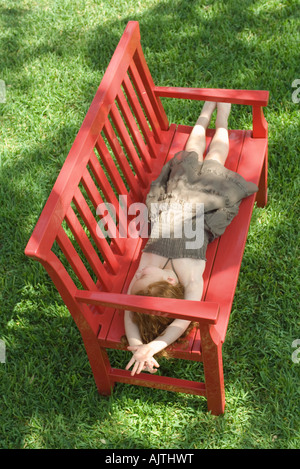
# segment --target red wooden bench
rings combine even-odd
[[[81,332],[99,393],[105,395],[110,394],[115,383],[120,382],[206,396],[209,411],[217,415],[223,413],[225,404],[222,356],[222,347],[225,337],[255,199],[260,207],[266,205],[267,191],[267,126],[262,109],[268,103],[268,91],[257,91],[158,87],[154,85],[141,48],[138,22],[130,21],[127,26],[116,50],[25,250],[27,255],[41,262],[52,279]],[[147,239],[140,237],[124,237],[124,231],[133,217],[128,215],[128,207],[135,202],[144,202],[152,180],[158,176],[164,163],[184,147],[192,127],[169,124],[160,97],[226,102],[253,106],[253,130],[230,130],[230,151],[226,166],[259,185],[258,193],[243,200],[238,215],[220,238],[208,247],[203,298],[202,302],[134,296],[126,294],[128,286],[138,264],[141,250]],[[144,373],[131,377],[130,372],[111,367],[106,348],[123,349],[120,338],[124,334],[123,309],[198,321],[199,327],[190,333],[187,346],[175,346],[174,357],[203,362],[205,383]],[[97,206],[103,202],[116,210],[116,238],[99,237],[99,218],[96,214]],[[119,194],[127,202],[127,206],[119,206]],[[209,129],[207,140],[208,145],[214,132]]]

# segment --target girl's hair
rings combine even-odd
[[[148,343],[164,333],[168,325],[172,323],[174,319],[165,316],[144,314],[143,313],[131,312],[133,322],[137,324],[143,343]],[[143,296],[184,299],[184,288],[182,284],[178,283],[173,285],[166,281],[159,281],[151,284],[145,289],[137,292],[136,295]],[[176,343],[184,341],[182,339],[188,335],[192,328],[198,323],[192,322]],[[170,346],[168,351],[164,350],[157,354],[157,356],[163,356],[169,359],[170,355]]]

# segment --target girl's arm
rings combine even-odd
[[[125,368],[128,369],[134,364],[131,375],[140,373],[145,367],[147,363],[151,364],[153,372],[153,367],[158,365],[153,356],[177,340],[183,334],[190,324],[190,321],[178,319],[175,319],[166,329],[163,334],[147,344],[143,344],[139,332],[137,325],[132,322],[130,311],[125,311],[125,329],[129,344],[128,350],[132,351],[133,356]],[[205,260],[189,259],[175,259],[173,263],[179,279],[184,287],[185,294],[184,297],[187,300],[199,301],[202,299],[203,287],[203,275],[205,264]],[[130,286],[128,292],[130,292]]]
[[[127,338],[129,345],[127,349],[132,352],[133,355],[131,359],[128,363],[125,369],[127,370],[133,365],[134,365],[131,373],[132,377],[136,372],[139,373],[144,370],[154,373],[159,366],[158,362],[155,360],[153,356],[156,352],[150,348],[149,344],[143,344],[138,327],[132,320],[130,311],[125,311],[124,321],[125,323],[125,330]]]
[[[131,315],[131,311],[125,310],[124,317],[125,332],[129,345],[129,346],[133,346],[142,345],[142,341],[138,327],[132,320]]]
[[[126,310],[124,316],[125,332],[130,346],[133,345],[133,346],[142,344],[142,342],[138,327],[132,320],[132,313]],[[135,273],[132,279],[128,288],[127,294],[131,294],[131,290],[132,286],[136,280],[139,273],[144,267],[149,266],[160,266],[162,258],[160,256],[148,253],[142,253],[138,268]]]
[[[124,319],[125,333],[130,347],[131,346],[135,346],[143,344],[137,324],[134,323],[131,316],[132,312],[128,310],[125,310],[124,315]],[[138,272],[140,268],[142,268],[140,264],[138,269],[135,273],[131,281],[128,289],[127,294],[131,294],[131,288],[136,279],[137,272]]]
[[[163,334],[147,344],[142,345],[136,341],[136,343],[130,343],[130,347],[127,348],[133,352],[133,357],[127,369],[134,363],[133,359],[139,362],[146,362],[154,355],[161,351],[177,340],[186,330],[190,324],[189,320],[175,319],[165,330]],[[185,287],[185,299],[187,300],[200,301],[202,297],[203,285],[202,275],[197,281],[194,281]]]
[[[133,355],[135,350],[137,350],[137,347],[142,347],[146,344],[143,344],[137,324],[134,323],[132,319],[132,312],[128,310],[125,310],[124,315],[124,319],[125,331],[126,335],[129,345],[128,350],[132,351]],[[138,361],[132,357],[130,361],[126,367],[128,370],[135,362],[135,365],[131,373],[133,376],[138,368],[139,372],[145,369],[151,373],[156,373],[155,367],[159,367],[158,363],[152,356],[148,356],[148,360]],[[130,294],[131,292],[131,288],[136,279],[136,276],[140,270],[150,263],[149,254],[143,252],[140,262],[139,266],[132,279],[129,286],[127,293]]]
[[[150,348],[153,355],[159,352],[177,340],[183,334],[190,324],[191,321],[180,319],[175,319],[166,329],[163,334],[148,344]],[[202,275],[197,279],[191,280],[189,284],[184,285],[184,299],[189,300],[197,301],[198,300],[200,301],[202,297],[203,287],[203,280]]]
[[[189,327],[190,321],[178,319],[175,319],[165,330],[163,334],[159,336],[155,339],[147,344],[143,344],[143,346],[136,345],[128,347],[128,349],[134,351],[134,350],[138,352],[134,354],[135,359],[139,361],[145,361],[149,360],[152,356],[158,353],[171,344],[177,340],[185,331]]]

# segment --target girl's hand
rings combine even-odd
[[[145,369],[151,373],[154,373],[158,370],[154,369],[159,367],[158,363],[153,357],[153,351],[150,344],[142,344],[135,346],[130,346],[126,349],[132,351],[133,355],[131,359],[127,365],[125,369],[128,370],[133,364],[133,368],[131,372],[131,377],[136,373],[138,374]]]

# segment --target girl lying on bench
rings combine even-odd
[[[154,221],[149,239],[143,251],[139,265],[128,289],[128,294],[173,298],[183,298],[187,300],[201,300],[203,289],[203,274],[206,262],[207,245],[223,233],[232,220],[237,214],[241,200],[257,191],[258,187],[253,182],[248,182],[240,175],[224,167],[229,150],[228,121],[231,105],[223,103],[206,102],[185,146],[185,150],[178,153],[164,166],[160,175],[152,184],[146,202],[151,217]],[[129,349],[133,354],[125,369],[129,369],[133,366],[131,376],[144,370],[154,374],[159,365],[153,355],[162,354],[170,344],[187,335],[194,324],[184,320],[125,311],[125,330]],[[186,232],[183,228],[182,208],[185,204],[195,207],[204,207],[204,210],[189,212],[193,228],[194,238],[185,236]],[[204,162],[203,157],[206,146],[206,129],[217,106],[216,130]],[[170,210],[172,210],[173,223],[170,228]],[[155,212],[153,207],[160,209]],[[179,210],[176,216],[176,206]]]

